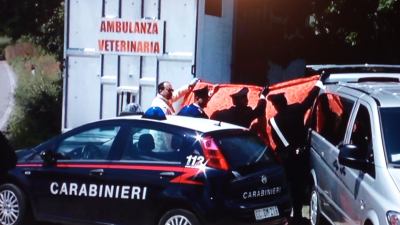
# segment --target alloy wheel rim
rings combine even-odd
[[[310,217],[311,223],[312,225],[316,225],[317,220],[318,204],[318,197],[316,191],[312,191],[311,195],[310,206]]]
[[[180,215],[176,215],[171,217],[166,221],[165,225],[191,225],[191,223],[189,219],[188,219],[184,216]]]
[[[0,192],[0,224],[7,225],[13,225],[18,220],[20,209],[19,210],[19,205],[17,197],[12,191],[6,190],[4,190]]]

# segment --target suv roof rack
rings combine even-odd
[[[314,75],[317,73],[320,74],[324,71],[324,72],[329,74],[336,73],[400,73],[400,65],[375,64],[353,64],[343,65],[329,64],[326,64],[322,65],[308,65],[306,66],[306,70],[307,74]]]
[[[361,82],[400,82],[400,65],[369,64],[338,65],[329,64],[327,65],[307,65],[306,68],[307,74],[311,75],[320,74],[325,77],[324,82],[325,84],[332,83],[346,82],[347,83],[352,82],[356,83]]]

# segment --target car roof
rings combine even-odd
[[[324,85],[329,85],[346,87],[360,92],[359,98],[362,94],[366,94],[376,100],[380,107],[400,107],[400,65],[369,64],[336,65],[330,64],[332,65],[307,65],[307,70],[314,74],[316,72],[328,75],[324,81]],[[342,92],[347,89],[341,89]]]
[[[113,118],[113,120],[117,119],[118,120],[130,120],[151,121],[168,125],[172,125],[197,131],[205,133],[208,132],[223,130],[239,129],[242,130],[246,128],[232,124],[213,120],[209,119],[198,118],[183,116],[174,115],[170,116],[166,116],[167,119],[163,120],[159,120],[143,118],[139,115],[135,115],[131,116],[128,116]]]
[[[307,65],[306,68],[306,73],[310,75],[315,75],[316,73],[320,74],[324,72],[327,73],[331,74],[336,73],[346,73],[367,72],[384,72],[399,73],[400,71],[400,65],[377,64],[346,64],[342,65],[332,64],[324,64],[320,65]]]
[[[381,107],[400,107],[400,83],[392,82],[365,82],[361,83],[343,83],[339,85],[357,90],[374,98],[378,102]]]

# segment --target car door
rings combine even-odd
[[[339,151],[338,146],[343,143],[348,125],[349,120],[354,104],[355,100],[350,97],[345,97],[334,94],[328,93],[319,96],[313,111],[313,122],[311,134],[311,148],[310,157],[311,155],[312,168],[315,173],[317,190],[321,200],[321,209],[332,222],[342,222],[345,220],[339,206],[337,204],[337,200],[339,196],[338,184],[340,183],[338,176],[339,170],[338,155]]]
[[[347,224],[362,224],[364,206],[368,201],[370,196],[366,196],[365,194],[368,189],[373,186],[374,178],[374,171],[363,171],[342,166],[340,166],[338,176],[341,182],[339,194],[338,205],[348,219],[349,223]],[[352,144],[358,147],[357,159],[366,159],[371,165],[374,161],[373,154],[372,129],[371,110],[366,103],[360,102],[361,103],[356,109],[354,113],[355,117],[350,123],[350,136],[348,144]]]
[[[101,209],[99,203],[103,197],[99,191],[108,184],[102,178],[103,173],[107,173],[108,162],[117,143],[118,135],[122,125],[115,122],[99,122],[73,130],[63,135],[55,141],[40,147],[46,154],[53,153],[58,159],[53,163],[41,160],[38,153],[32,160],[42,163],[38,167],[25,169],[24,173],[27,175],[31,189],[34,207],[35,211],[42,217],[53,219],[65,219],[75,221],[88,221],[97,220],[96,216]]]
[[[121,197],[108,202],[107,206],[108,210],[113,211],[113,216],[107,218],[107,222],[118,224],[156,224],[161,209],[173,203],[168,199],[181,198],[179,190],[181,180],[180,177],[184,171],[186,159],[186,153],[190,144],[187,140],[190,140],[188,133],[184,130],[168,128],[167,125],[160,123],[159,124],[150,122],[146,123],[132,122],[129,126],[124,135],[124,143],[126,144],[121,147],[119,160],[115,161],[111,164],[109,173],[105,174],[106,178],[112,183],[122,187]],[[114,210],[118,207],[118,211]]]

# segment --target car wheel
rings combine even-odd
[[[0,224],[5,225],[23,225],[27,217],[27,205],[26,198],[22,191],[16,186],[12,184],[4,184],[0,186]]]
[[[159,225],[200,225],[199,221],[193,213],[187,210],[181,209],[175,209],[167,212],[162,216],[158,224]]]
[[[311,190],[310,197],[309,216],[311,225],[317,225],[321,224],[321,216],[319,206],[319,197],[315,186],[313,186]]]

